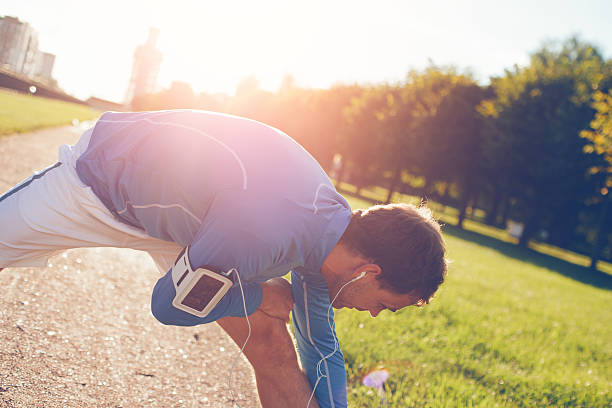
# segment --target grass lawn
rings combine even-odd
[[[375,320],[364,312],[343,309],[337,312],[337,330],[344,352],[349,380],[349,406],[354,407],[380,407],[381,403],[376,390],[361,385],[361,376],[378,367],[384,367],[392,374],[386,384],[389,407],[612,407],[612,275],[595,272],[575,263],[575,255],[567,254],[568,260],[515,245],[474,230],[463,231],[447,226],[444,233],[451,263],[447,280],[431,304],[421,309],[412,307],[393,313],[384,310]],[[361,208],[371,204],[349,196],[352,208]]]
[[[93,119],[99,116],[100,113],[86,106],[57,100],[28,95],[21,94],[3,89],[0,89],[0,135],[25,132],[47,127],[64,125],[72,123],[75,118],[80,121]]]

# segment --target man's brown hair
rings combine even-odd
[[[364,256],[381,267],[382,272],[378,279],[389,289],[397,293],[414,295],[418,298],[417,305],[422,305],[429,302],[438,288],[443,283],[447,270],[447,263],[445,259],[445,248],[439,224],[433,217],[429,209],[408,204],[375,205],[366,210],[354,210],[349,226],[341,238],[340,243]]]

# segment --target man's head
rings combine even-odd
[[[409,305],[421,306],[428,303],[444,279],[446,271],[445,249],[439,226],[427,208],[405,204],[376,205],[366,210],[354,211],[348,228],[323,264],[322,272],[327,281],[331,299],[338,295],[333,306],[337,308],[346,307],[369,311],[374,317],[383,309],[396,310]],[[353,279],[349,285],[343,286]]]

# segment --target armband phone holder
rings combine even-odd
[[[186,247],[176,260],[172,268],[172,277],[176,292],[172,304],[176,308],[199,317],[206,317],[210,312],[214,308],[233,285],[233,281],[229,278],[217,268],[207,265],[194,271],[189,261],[188,252],[190,247]]]

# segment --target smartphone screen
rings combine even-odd
[[[195,285],[185,297],[182,301],[181,304],[199,312],[203,311],[206,306],[220,290],[223,286],[223,282],[222,282],[207,275],[202,275],[201,277]]]

